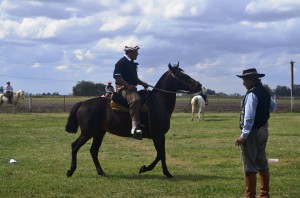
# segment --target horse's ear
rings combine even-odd
[[[171,71],[173,68],[169,62],[168,66]]]
[[[176,67],[179,67],[179,60],[178,63]]]

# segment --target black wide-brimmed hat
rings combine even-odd
[[[240,78],[252,77],[256,77],[260,78],[265,76],[265,74],[262,74],[258,73],[256,69],[255,68],[251,68],[249,69],[243,70],[243,74],[241,75],[235,75],[238,76]]]
[[[10,82],[5,83],[8,84],[10,84]]]

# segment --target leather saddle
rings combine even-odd
[[[3,95],[8,98],[13,96],[13,93],[4,93]]]
[[[119,93],[114,91],[111,97],[111,101],[110,105],[113,110],[116,110],[124,112],[129,112],[129,106],[126,99]],[[139,90],[138,93],[141,98],[141,107],[140,111],[143,112],[148,112],[148,107],[147,103],[149,92],[146,90]]]

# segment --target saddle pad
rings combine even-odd
[[[113,110],[115,110],[125,112],[129,112],[129,108],[124,106],[123,105],[113,101],[112,99],[110,105]],[[148,106],[146,104],[142,104],[144,105],[141,105],[140,111],[143,112],[148,112]]]
[[[129,106],[126,99],[120,94],[116,92],[113,92],[111,99],[111,103],[110,104],[112,108],[112,109],[117,110],[124,112],[129,112]],[[142,101],[141,103],[142,103],[140,111],[142,112],[146,112],[148,111],[148,107],[145,101],[146,101],[146,97],[144,96],[148,93],[144,90],[137,91],[140,96]]]

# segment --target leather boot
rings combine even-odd
[[[256,196],[256,173],[250,172],[248,173],[246,173],[245,178],[246,187],[245,192],[246,190],[245,194],[245,197],[248,198],[255,198]]]
[[[269,183],[270,177],[269,172],[270,171],[267,170],[259,172],[260,178],[260,193],[258,197],[259,198],[270,198],[269,191]]]

